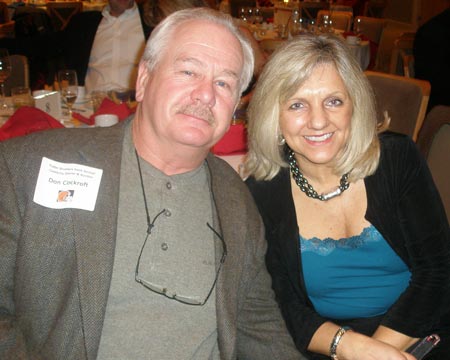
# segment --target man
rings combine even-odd
[[[260,216],[243,182],[227,164],[211,155],[209,150],[226,132],[241,92],[247,87],[253,72],[253,55],[249,44],[235,27],[230,17],[208,9],[191,9],[172,14],[153,31],[140,65],[136,89],[138,107],[134,118],[110,128],[57,130],[38,133],[0,143],[0,273],[0,358],[85,359],[302,359],[286,330],[271,290],[271,282],[264,264],[266,246]]]
[[[76,69],[80,85],[85,85],[89,92],[98,89],[105,89],[117,87],[134,88],[136,80],[138,64],[141,57],[145,44],[151,32],[151,28],[145,24],[142,6],[137,6],[134,0],[109,0],[102,12],[82,12],[73,17],[61,38],[64,59],[66,68]]]

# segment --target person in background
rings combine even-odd
[[[106,90],[117,87],[134,89],[136,81],[139,61],[152,28],[145,23],[143,17],[143,5],[138,6],[133,0],[109,0],[107,4],[102,11],[83,12],[74,16],[67,27],[61,35],[61,45],[65,68],[76,69],[79,84],[86,86],[87,93],[99,89]]]
[[[241,34],[230,17],[210,9],[199,8],[179,11],[167,17],[153,30],[140,64],[136,88],[137,109],[133,117],[110,128],[62,129],[35,133],[0,143],[0,325],[0,359],[34,358],[79,360],[84,359],[228,359],[289,360],[305,358],[295,349],[275,300],[265,262],[266,245],[262,221],[248,189],[231,167],[210,153],[210,149],[226,132],[240,95],[252,78],[254,60],[250,44]],[[58,196],[66,190],[71,197]]]
[[[263,218],[268,244],[267,265],[272,277],[274,290],[285,320],[298,349],[309,359],[372,360],[415,360],[404,351],[423,337],[435,333],[441,336],[441,342],[430,354],[429,359],[447,360],[450,347],[450,249],[449,226],[441,200],[426,163],[409,137],[385,131],[387,120],[379,124],[376,117],[373,93],[367,79],[342,40],[332,35],[302,35],[289,42],[272,55],[259,78],[249,107],[248,120],[249,151],[246,169],[249,175],[247,182]]]
[[[443,105],[450,106],[450,47],[443,44],[448,44],[450,40],[450,1],[447,0],[447,9],[431,19],[420,27],[416,33],[413,50],[414,58],[414,65],[415,77],[429,81],[431,85],[431,91],[428,106],[428,111],[437,105]]]

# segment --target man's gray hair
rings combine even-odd
[[[150,72],[154,70],[177,29],[182,24],[191,21],[201,21],[210,22],[222,26],[228,30],[231,34],[235,36],[241,45],[244,63],[241,75],[239,81],[239,94],[241,94],[248,86],[252,78],[254,65],[254,57],[252,48],[250,43],[244,35],[240,31],[234,22],[231,16],[222,13],[212,9],[204,8],[192,8],[178,11],[170,15],[161,22],[152,32],[147,44],[141,61],[145,61]]]

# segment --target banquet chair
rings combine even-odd
[[[231,0],[229,1],[230,5],[230,15],[236,18],[239,18],[240,14],[240,8],[245,7],[256,7],[256,0]]]
[[[364,9],[364,15],[367,16],[379,18],[384,18],[385,11],[388,4],[389,0],[368,0],[365,2]]]
[[[383,27],[377,52],[376,57],[374,70],[389,73],[390,71],[391,55],[394,48],[394,43],[396,39],[400,37],[403,33],[412,32],[416,32],[416,27],[410,23],[406,23],[388,19],[385,23]]]
[[[15,21],[12,20],[5,23],[0,24],[0,39],[7,38],[14,38],[15,36]]]
[[[67,1],[63,2],[48,2],[46,6],[53,24],[55,30],[57,31],[64,30],[67,26],[73,16],[82,11],[83,4],[82,1]]]
[[[432,108],[426,117],[418,138],[417,144],[422,154],[426,158],[435,183],[438,189],[445,207],[448,221],[450,222],[450,167],[448,166],[450,163],[450,106],[439,105]]]
[[[6,2],[0,1],[0,24],[2,24],[6,23],[10,20],[9,15],[8,6]]]
[[[371,41],[376,44],[379,44],[383,28],[386,21],[385,19],[376,18],[363,16],[358,16],[354,18],[353,28],[353,32],[364,35]]]
[[[284,42],[282,39],[262,39],[259,43],[260,48],[266,53],[270,55],[272,53],[279,47],[284,44],[285,40]]]
[[[317,16],[317,24],[322,24],[325,16],[328,16],[331,20],[333,28],[347,32],[351,30],[353,16],[353,12],[339,11],[334,11],[330,12],[329,10],[319,10]]]
[[[423,80],[415,79],[397,75],[371,71],[364,71],[373,89],[376,98],[378,119],[382,120],[386,110],[391,120],[389,127],[390,130],[408,135],[416,142],[418,134],[424,120],[429,99],[430,89],[430,82]]]
[[[414,77],[414,62],[413,47],[415,35],[415,32],[405,32],[398,37],[394,42],[394,46],[391,54],[390,71],[391,74],[396,74],[405,76],[410,77]]]
[[[334,12],[335,11],[340,11],[351,12],[353,15],[353,7],[348,5],[341,5],[333,4],[330,6],[330,10]]]
[[[4,85],[5,96],[10,96],[11,90],[12,88],[20,86],[25,87],[30,87],[29,80],[29,66],[27,57],[23,55],[14,54],[9,56],[11,65],[11,73],[9,77],[5,80]]]
[[[54,31],[51,25],[50,17],[47,12],[47,11],[41,8],[30,6],[18,6],[15,11],[12,20],[16,21],[15,22],[15,36],[19,38],[22,37],[28,37],[36,35],[45,35]]]

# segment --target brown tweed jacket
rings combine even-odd
[[[117,219],[121,153],[125,125],[121,123],[111,128],[85,129],[61,129],[42,132],[0,143],[0,359],[95,359],[99,345],[113,266]],[[217,215],[228,250],[228,256],[220,273],[216,289],[218,340],[222,359],[302,359],[286,330],[271,290],[271,282],[264,263],[266,247],[262,222],[253,201],[244,184],[230,167],[210,154],[208,161],[211,172],[212,189],[217,205]],[[44,207],[33,202],[34,191],[41,161],[44,156],[56,161],[81,164],[103,169],[102,177],[95,210],[64,209],[57,210]]]

